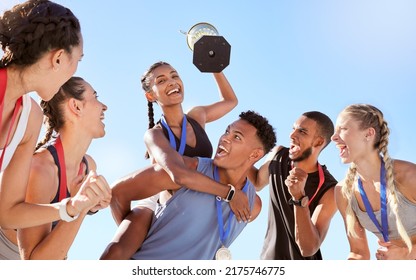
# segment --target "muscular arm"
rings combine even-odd
[[[23,227],[36,226],[60,219],[57,207],[52,205],[38,205],[25,203],[25,198],[29,175],[32,157],[35,145],[38,138],[42,122],[43,115],[38,105],[32,99],[32,107],[24,138],[17,148],[10,163],[1,176],[0,199],[0,226],[4,228],[14,229]]]
[[[52,231],[52,223],[48,223],[38,226],[18,230],[19,247],[23,259],[28,260],[32,259],[45,260],[57,260],[65,258],[73,242],[85,216],[85,212],[80,214],[79,218],[72,222],[59,221],[56,227]],[[57,192],[58,181],[56,168],[48,152],[44,152],[36,155],[33,158],[26,199],[27,202],[37,204],[49,204]]]
[[[308,207],[305,208],[294,206],[295,220],[295,236],[297,244],[303,256],[311,256],[317,252],[325,238],[329,228],[331,220],[337,209],[334,197],[334,188],[330,188],[323,196],[320,200],[311,217],[310,216],[310,212]]]
[[[276,146],[270,151],[261,167],[258,170],[257,168],[253,166],[249,173],[249,178],[251,182],[252,182],[256,189],[256,191],[261,191],[269,182],[269,167],[270,163],[276,154],[282,147],[280,146]]]
[[[180,156],[177,152],[170,147],[169,143],[162,133],[161,129],[153,129],[146,132],[145,137],[145,143],[158,164],[151,167],[142,169],[131,174],[115,183],[112,189],[113,198],[111,203],[112,215],[118,225],[130,210],[130,205],[131,201],[145,198],[158,193],[163,190],[174,190],[182,186],[198,191],[220,196],[225,199],[230,188],[226,185],[221,184],[210,178],[196,171],[197,159],[193,159]],[[244,206],[240,207],[242,209],[236,215],[237,219],[248,220],[250,215],[247,198],[242,191],[237,191],[235,199],[239,201],[243,201]]]
[[[228,113],[238,105],[238,100],[236,95],[230,84],[226,78],[223,72],[218,73],[213,73],[216,82],[219,90],[219,96],[220,100],[212,104],[203,106],[198,106],[193,108],[187,112],[187,115],[196,120],[203,127],[205,127],[205,124],[219,119],[224,116]]]

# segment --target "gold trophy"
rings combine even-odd
[[[186,36],[187,43],[189,47],[193,52],[193,64],[202,72],[216,73],[221,72],[229,65],[231,48],[230,44],[226,41],[224,37],[220,36],[216,28],[211,24],[204,22],[200,22],[191,27],[188,32],[181,32],[187,35]]]

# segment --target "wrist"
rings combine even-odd
[[[59,211],[60,219],[67,222],[70,222],[78,218],[79,214],[79,211],[77,214],[75,207],[72,206],[70,198],[65,198],[58,203],[59,207]]]
[[[229,184],[228,185],[230,188],[228,192],[226,197],[223,200],[227,202],[230,202],[233,198],[235,194],[235,187],[233,185]]]
[[[289,199],[288,204],[291,205],[298,206],[304,208],[306,208],[307,207],[309,203],[309,199],[308,196],[304,196],[299,199],[294,199],[293,197]]]

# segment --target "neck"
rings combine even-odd
[[[381,160],[380,156],[376,153],[374,153],[369,156],[364,157],[358,161],[353,162],[356,164],[357,169],[357,173],[360,177],[362,181],[376,181],[380,180],[380,172]]]
[[[181,106],[174,106],[172,107],[164,107],[163,110],[163,114],[166,121],[170,127],[178,126],[180,127],[182,126],[182,122],[184,115],[184,113]]]
[[[25,84],[23,81],[22,77],[21,72],[16,69],[15,67],[11,66],[10,66],[6,68],[7,74],[7,79],[6,94],[4,98],[4,103],[6,107],[9,104],[15,104],[18,98],[31,91],[25,89]]]
[[[318,169],[318,157],[313,155],[312,155],[308,157],[308,158],[301,161],[295,162],[293,162],[294,166],[297,167],[301,168],[303,170],[308,173],[312,173],[317,171]]]
[[[91,138],[86,137],[81,133],[74,133],[73,131],[69,131],[62,128],[60,132],[59,132],[65,154],[65,163],[68,168],[78,168],[79,165],[83,157],[86,153],[89,146],[92,140]]]

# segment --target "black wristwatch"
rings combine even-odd
[[[224,201],[229,202],[232,200],[235,194],[235,187],[233,185],[229,184],[227,185],[231,188],[230,189],[225,199],[224,200]]]
[[[308,196],[304,196],[302,197],[298,200],[296,200],[292,198],[290,198],[288,202],[290,206],[291,205],[300,206],[300,207],[305,208],[308,206],[309,200]]]

